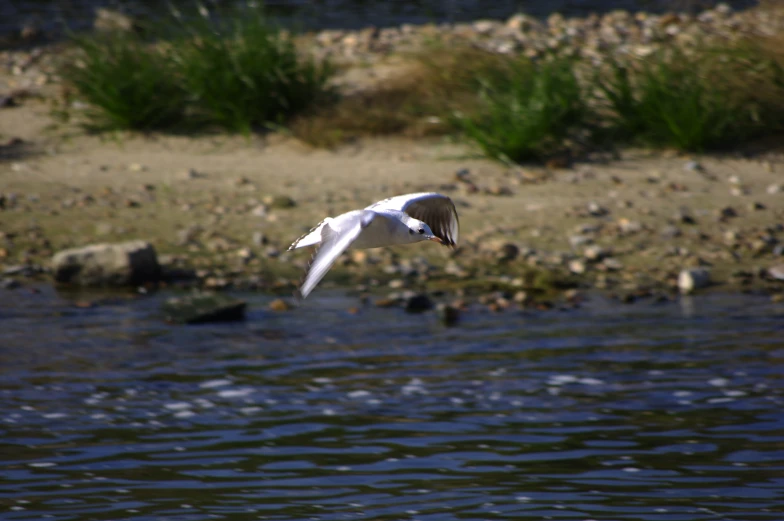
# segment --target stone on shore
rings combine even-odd
[[[55,254],[52,260],[55,282],[85,286],[131,286],[159,280],[161,274],[161,270],[154,247],[145,241],[138,240],[121,243],[107,244],[96,244],[61,251]]]
[[[180,297],[174,297],[167,300],[161,307],[167,322],[183,324],[200,324],[212,322],[240,321],[244,319],[246,302],[222,294],[208,293],[202,293]]]
[[[678,286],[681,293],[688,294],[698,289],[704,288],[710,285],[711,281],[709,271],[703,268],[691,268],[689,269],[683,269],[680,273],[678,279]]]

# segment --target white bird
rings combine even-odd
[[[295,241],[288,250],[314,245],[318,245],[309,265],[298,293],[299,298],[305,298],[325,275],[340,255],[350,247],[362,249],[413,243],[429,240],[454,248],[457,243],[459,231],[458,215],[453,201],[447,196],[436,193],[414,193],[384,199],[363,209],[350,211],[333,218],[328,216],[315,227]]]

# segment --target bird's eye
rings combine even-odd
[[[423,228],[421,228],[418,230],[419,234],[424,234],[425,232]]]

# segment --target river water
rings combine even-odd
[[[0,293],[0,520],[248,520],[459,520],[510,519],[691,521],[708,520],[784,520],[784,307],[760,296],[707,296],[667,303],[613,304],[596,297],[576,310],[466,314],[458,327],[444,329],[433,314],[409,315],[400,310],[366,307],[350,313],[357,300],[326,291],[316,292],[303,307],[282,314],[266,311],[267,296],[243,295],[251,304],[245,323],[192,326],[165,325],[156,313],[164,294],[134,298],[110,297],[86,309],[44,287],[36,294],[24,288]]]

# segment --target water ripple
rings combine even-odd
[[[557,519],[668,520],[779,520],[784,518],[784,450],[782,310],[757,297],[706,297],[698,305],[643,305],[620,308],[600,302],[573,312],[482,314],[468,317],[458,329],[443,329],[432,316],[368,308],[355,315],[344,312],[350,301],[325,296],[290,314],[268,315],[262,297],[255,297],[247,324],[188,327],[166,326],[151,311],[163,296],[116,300],[89,310],[75,309],[61,296],[46,291],[0,306],[0,519],[43,519],[238,519]]]

